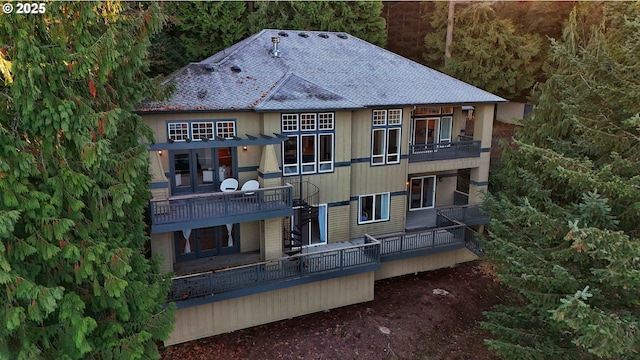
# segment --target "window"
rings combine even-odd
[[[301,136],[301,141],[302,163],[302,173],[305,174],[316,173],[316,134],[306,135],[306,134]]]
[[[390,193],[381,193],[383,194],[364,195],[359,197],[358,210],[358,224],[363,224],[384,221],[389,221]]]
[[[288,136],[288,139],[283,144],[284,149],[283,154],[283,171],[284,175],[296,175],[299,173],[298,168],[298,135]]]
[[[333,113],[320,113],[319,115],[318,113],[319,125],[319,130],[333,130],[334,128],[334,120]]]
[[[289,134],[288,139],[283,143],[282,152],[283,176],[291,175],[308,174],[330,172],[334,170],[334,113],[305,113],[303,114],[283,114],[281,120],[282,131],[296,134]]]
[[[386,125],[386,117],[387,113],[386,110],[374,110],[373,113],[373,125],[376,126],[381,126]]]
[[[301,126],[301,130],[304,131],[309,131],[316,130],[316,114],[301,114],[300,118]]]
[[[373,115],[372,124],[373,128],[372,133],[372,140],[371,163],[373,165],[396,164],[400,163],[401,126],[402,124],[402,109],[391,109],[387,110],[373,110]]]
[[[283,132],[287,132],[298,131],[298,115],[296,114],[284,114],[286,115],[282,115],[282,128]]]
[[[223,138],[227,139],[232,138],[237,135],[236,134],[235,127],[235,122],[233,121],[220,121],[216,123],[217,127],[216,128],[216,135]]]
[[[171,122],[167,123],[167,139],[174,141],[185,141],[192,140],[196,141],[214,139],[214,128],[215,130],[215,135],[225,138],[233,138],[236,134],[235,121],[231,120],[221,120],[219,121],[202,121],[180,122]]]
[[[214,137],[213,126],[213,122],[192,122],[191,125],[192,136],[192,140],[211,139]]]
[[[169,139],[176,141],[186,141],[189,136],[188,126],[188,122],[182,122],[178,123],[168,123],[168,133],[167,135]]]

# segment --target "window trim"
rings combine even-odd
[[[403,113],[403,108],[392,108],[390,109],[374,109],[372,113],[372,123],[370,157],[370,165],[374,166],[393,165],[401,163],[402,131]],[[380,131],[384,131],[383,140],[383,154],[374,154],[375,142],[375,134]],[[392,153],[389,152],[390,134],[392,130],[398,130],[398,136],[399,138],[396,152]],[[384,121],[377,120],[376,117],[380,114],[384,114]],[[395,114],[393,122],[389,118],[391,113]],[[397,156],[397,160],[389,160],[393,156]],[[383,161],[376,161],[380,159]]]
[[[197,141],[202,141],[203,137],[197,138],[199,139],[194,139],[194,128],[193,128],[195,124],[205,124],[209,123],[212,124],[213,136],[206,139],[211,140],[218,136],[218,123],[228,123],[233,124],[233,134],[229,137],[224,138],[232,138],[237,135],[237,126],[236,119],[211,119],[209,120],[190,120],[184,121],[174,120],[166,122],[166,137],[167,141],[174,142]],[[183,139],[178,139],[172,138],[172,131],[171,127],[179,124],[186,125],[186,137]]]
[[[357,220],[358,225],[376,223],[381,222],[390,221],[391,208],[391,196],[390,192],[384,192],[382,193],[377,193],[361,195],[358,198],[358,205]],[[375,219],[375,211],[376,205],[375,201],[378,196],[381,200],[386,198],[388,203],[387,206],[387,214],[386,218]],[[371,217],[371,220],[362,220],[363,208],[362,209],[363,199],[367,197],[373,197],[372,208],[372,213],[367,215]],[[382,210],[382,203],[381,208]]]
[[[300,152],[300,147],[299,134],[289,134],[287,140],[283,141],[282,150],[282,170],[283,176],[292,176],[300,174],[300,160],[299,156],[301,151]],[[285,164],[285,150],[284,148],[286,141],[291,138],[296,138],[296,149],[295,154],[296,160],[295,164]],[[285,168],[294,168],[296,171],[289,173],[286,172]]]
[[[282,177],[290,176],[327,173],[335,171],[335,113],[331,112],[314,113],[310,112],[297,114],[287,113],[281,113],[281,130],[290,138],[297,137],[297,150],[296,165],[292,164],[285,165],[285,144],[288,140],[283,141],[281,149],[282,169]],[[302,151],[303,139],[313,137],[314,146],[313,149],[313,162],[305,161]],[[322,160],[320,155],[321,139],[328,136],[330,137],[330,147],[328,148],[330,155],[330,160]],[[312,122],[307,124],[303,130],[303,116],[311,116]],[[287,172],[287,169],[295,169],[295,171]],[[294,128],[298,130],[291,130]]]

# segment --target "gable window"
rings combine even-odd
[[[333,171],[334,165],[334,113],[306,113],[302,114],[283,114],[281,118],[282,133],[288,133],[288,139],[283,142],[282,153],[283,175],[287,176],[290,175],[309,174],[329,172]]]
[[[358,206],[358,224],[364,224],[376,222],[387,221],[389,220],[390,193],[379,193],[381,194],[364,195],[359,197]]]
[[[233,138],[236,134],[235,120],[220,120],[218,121],[196,121],[174,122],[167,122],[167,139],[174,141],[186,141],[190,140],[197,141],[213,139],[217,136],[224,138]]]
[[[372,127],[372,138],[371,165],[397,164],[400,163],[401,125],[402,125],[402,109],[390,109],[388,110],[373,110]]]

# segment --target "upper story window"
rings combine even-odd
[[[402,109],[389,109],[387,110],[373,110],[372,127],[372,132],[371,165],[397,164],[400,163],[401,125],[402,127]]]
[[[188,141],[186,140],[200,141],[204,139],[213,139],[217,136],[225,138],[233,138],[236,134],[236,125],[234,120],[220,120],[218,121],[198,121],[176,122],[167,122],[167,139],[174,141]]]
[[[192,122],[191,125],[192,140],[212,139],[214,137],[213,122]]]
[[[216,124],[216,135],[225,139],[232,138],[237,135],[236,134],[235,123],[234,121],[218,121]]]
[[[168,132],[167,134],[169,139],[176,141],[186,141],[189,137],[188,122],[180,122],[178,123],[168,123]]]
[[[303,114],[283,114],[281,120],[282,131],[288,134],[288,139],[283,142],[282,153],[283,175],[287,176],[292,175],[332,172],[334,168],[334,113],[305,113]]]

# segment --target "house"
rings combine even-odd
[[[169,301],[175,301],[178,308],[175,327],[168,345],[373,299],[375,280],[449,266],[478,258],[480,253],[472,229],[489,221],[478,206],[487,184],[494,105],[505,100],[345,33],[283,30],[264,30],[200,62],[190,64],[165,81],[174,91],[167,101],[147,101],[138,105],[138,112],[155,133],[155,143],[150,145],[150,188],[151,250],[163,257],[162,271],[174,273]],[[473,134],[462,132],[467,122],[462,106],[475,107]]]

